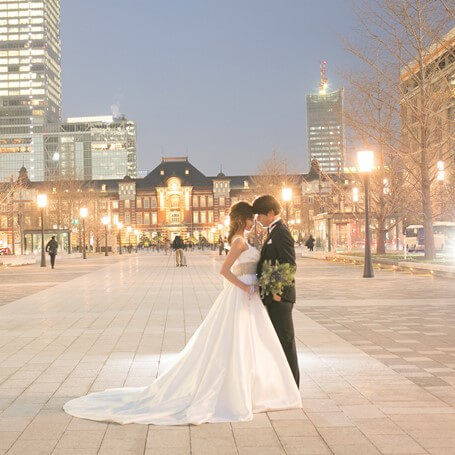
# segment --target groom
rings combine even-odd
[[[273,264],[277,261],[281,264],[288,263],[296,267],[294,241],[288,229],[281,219],[280,216],[281,207],[278,201],[271,195],[265,195],[256,199],[253,204],[253,209],[260,224],[268,229],[268,234],[263,246],[257,269],[257,275],[261,277],[264,261],[269,260]],[[297,385],[299,387],[299,371],[292,316],[292,311],[296,298],[295,284],[284,289],[282,296],[268,294],[264,297],[263,302],[266,307],[271,320],[279,338]]]

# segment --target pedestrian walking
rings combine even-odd
[[[172,247],[175,251],[176,255],[176,265],[177,267],[181,267],[186,265],[186,262],[183,247],[184,249],[184,243],[181,237],[180,235],[176,236],[173,242]]]
[[[58,246],[58,244],[56,240],[55,241],[55,236],[52,236],[51,240],[48,242],[46,246],[45,251],[49,253],[51,264],[52,269],[54,269],[55,263],[55,258],[57,254]]]
[[[310,235],[306,242],[305,241],[305,245],[308,249],[308,250],[312,252],[314,248],[315,240],[311,234]]]

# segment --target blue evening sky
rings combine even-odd
[[[138,124],[138,169],[151,170],[158,164],[162,156],[185,156],[188,150],[190,161],[206,175],[217,174],[221,163],[227,175],[254,173],[263,159],[275,151],[285,155],[295,171],[307,170],[306,118],[305,95],[318,89],[319,64],[322,59],[328,60],[328,76],[331,87],[337,88],[342,84],[338,71],[348,69],[354,59],[343,49],[342,38],[349,37],[356,24],[350,1],[343,0],[128,0],[63,0],[62,5],[62,54],[63,116],[106,115],[116,108]]]

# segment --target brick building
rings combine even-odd
[[[189,162],[187,157],[162,158],[159,165],[143,178],[135,179],[128,176],[118,180],[108,180],[35,182],[29,181],[26,168],[21,168],[17,182],[4,183],[0,191],[4,198],[0,200],[0,246],[9,247],[16,254],[39,251],[41,230],[39,210],[35,199],[40,192],[48,195],[48,204],[44,212],[44,224],[46,240],[52,235],[57,235],[61,250],[75,250],[82,241],[81,221],[79,213],[81,207],[88,208],[88,215],[85,221],[86,231],[85,242],[95,250],[104,245],[104,227],[101,222],[104,216],[109,216],[108,239],[109,248],[115,250],[118,244],[137,244],[145,237],[152,241],[164,238],[172,239],[177,235],[196,241],[203,238],[212,243],[225,234],[230,207],[240,200],[251,200],[267,191],[261,188],[254,176],[227,176],[221,172],[214,177],[206,176]],[[309,173],[288,176],[294,197],[287,210],[289,224],[296,241],[314,231],[314,219],[322,212],[330,211],[334,204],[340,210],[348,213],[346,199],[333,192],[334,178],[341,184],[347,196],[353,183],[342,176],[326,177],[320,173],[315,163]]]

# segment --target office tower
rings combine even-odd
[[[343,89],[339,89],[334,91],[329,91],[328,81],[326,74],[326,62],[321,62],[321,77],[319,93],[307,95],[307,125],[309,162],[317,160],[322,171],[330,173],[341,171],[343,170],[345,150],[345,139],[343,113]]]
[[[52,169],[53,175],[45,180],[69,179],[86,180],[120,179],[128,175],[135,179],[137,171],[136,148],[136,123],[122,116],[116,117],[109,116],[97,116],[69,118],[63,123],[46,125],[42,131],[35,136],[35,144],[44,156],[52,156],[52,162],[47,171]]]
[[[55,157],[36,153],[34,141],[34,136],[45,124],[59,122],[61,113],[60,18],[60,0],[0,0],[0,180],[4,180],[17,173],[22,165],[27,167],[31,179],[38,180],[44,179],[47,168]]]

